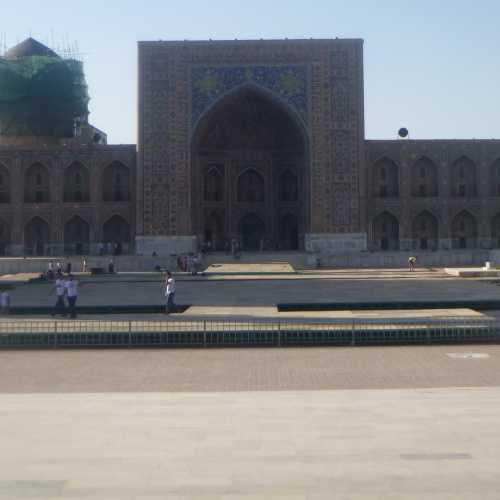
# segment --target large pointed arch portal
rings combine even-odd
[[[287,241],[287,248],[304,248],[304,233],[309,232],[309,146],[306,130],[301,118],[289,105],[270,92],[253,85],[241,87],[222,97],[201,117],[195,128],[192,139],[192,186],[191,207],[194,232],[202,242],[208,234],[214,234],[212,229],[204,226],[210,221],[206,214],[217,213],[221,223],[219,234],[214,246],[222,248],[232,239],[237,238],[244,247],[273,250],[282,248],[283,232],[282,228],[283,214],[290,214],[297,222],[297,231],[293,232],[294,241]],[[256,233],[248,236],[249,219],[259,221],[258,243]],[[294,195],[284,196],[289,190]],[[290,188],[291,178],[295,187]]]

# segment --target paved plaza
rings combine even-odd
[[[311,271],[285,275],[256,275],[202,276],[178,275],[176,301],[181,304],[205,307],[267,307],[282,303],[348,302],[432,300],[461,300],[500,299],[500,289],[492,280],[464,279],[447,275],[444,271],[422,270],[413,274],[401,269],[397,270],[363,270]],[[158,273],[136,273],[102,278],[87,276],[80,276],[81,285],[78,305],[102,305],[159,304],[163,302],[163,276]],[[49,295],[52,285],[47,283],[20,284],[12,293],[12,305],[49,306],[54,303],[54,296]]]
[[[0,432],[3,438],[0,459],[0,498],[8,500],[26,499],[181,500],[346,499],[350,500],[407,499],[497,500],[500,486],[498,416],[500,412],[500,346],[446,346],[437,347],[187,350],[0,351]]]
[[[500,487],[498,417],[500,410],[500,345],[452,345],[440,346],[305,348],[0,350],[0,498],[8,500],[42,499],[163,500],[380,500],[471,500],[497,500]],[[191,307],[174,318],[224,317],[316,320],[454,317],[499,317],[496,311],[453,310],[276,312],[277,302],[368,301],[372,300],[497,299],[500,289],[490,280],[463,280],[432,269],[410,274],[404,270],[324,270],[280,275],[215,274],[208,277],[178,276],[178,301]],[[163,301],[161,275],[129,274],[108,278],[82,277],[80,304],[149,304]],[[20,284],[13,292],[14,305],[51,305],[50,284]],[[126,316],[130,319],[158,321],[162,315]],[[117,319],[121,317],[88,315],[85,319]]]

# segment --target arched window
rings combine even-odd
[[[298,192],[297,177],[290,169],[286,169],[281,175],[279,179],[279,200],[286,203],[298,201]]]
[[[476,181],[476,167],[473,161],[464,156],[456,161],[452,166],[452,176],[451,195],[457,197],[471,197],[476,196],[477,192]]]
[[[438,178],[436,165],[429,158],[421,158],[416,161],[412,168],[411,177],[412,186],[411,187],[412,195],[416,197],[434,197],[438,196]]]
[[[103,200],[108,201],[121,202],[130,201],[130,182],[129,169],[124,165],[118,162],[114,162],[106,168],[103,175]]]
[[[383,198],[387,197],[399,197],[399,179],[398,166],[393,161],[388,158],[382,158],[375,163],[373,167],[373,196]]]
[[[28,203],[46,203],[50,201],[50,179],[48,171],[45,166],[39,163],[36,163],[26,170],[25,177],[25,193],[24,200]]]
[[[217,166],[213,166],[208,168],[205,176],[204,195],[205,201],[214,203],[222,202],[224,198],[224,181],[223,176]]]
[[[50,245],[50,232],[48,223],[39,217],[33,217],[26,225],[24,229],[24,241],[25,253],[29,255],[45,255],[48,253]]]
[[[63,198],[64,202],[88,202],[90,199],[90,182],[88,169],[79,162],[75,162],[66,169],[64,173],[64,194]]]
[[[413,219],[412,228],[413,248],[421,250],[436,250],[438,247],[438,221],[429,211],[423,211],[418,216]]]
[[[4,165],[0,164],[0,203],[10,203],[10,175],[8,169]]]
[[[89,252],[90,232],[90,227],[88,223],[79,216],[74,216],[64,225],[64,243],[65,253],[70,254],[81,255]]]
[[[263,178],[258,172],[253,169],[249,169],[239,176],[238,183],[238,197],[237,195],[238,202],[247,203],[256,203],[263,202],[265,198],[265,187]]]
[[[452,247],[455,249],[459,249],[476,248],[477,244],[477,224],[473,215],[466,211],[462,211],[452,220]]]
[[[399,249],[399,223],[395,216],[387,212],[384,212],[373,219],[372,225],[374,245],[379,250],[387,251],[388,250],[395,250]]]

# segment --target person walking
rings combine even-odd
[[[73,278],[75,277],[71,274],[69,274],[66,281],[64,285],[68,302],[68,310],[69,314],[72,319],[76,318],[76,303],[78,296],[78,281]]]
[[[173,277],[171,272],[167,270],[166,272],[165,289],[166,305],[166,309],[165,313],[168,314],[175,312],[176,308],[175,301],[175,290],[176,292],[175,280]]]
[[[56,279],[52,290],[50,294],[54,293],[55,290],[56,296],[56,303],[54,307],[53,311],[51,315],[54,316],[58,314],[64,317],[66,316],[66,308],[64,299],[66,290],[65,286],[65,282],[62,273],[58,272],[56,275]]]
[[[86,273],[87,271],[87,262],[86,258],[83,258],[82,261],[82,273]]]

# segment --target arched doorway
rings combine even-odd
[[[29,255],[46,255],[48,252],[50,241],[50,232],[48,223],[39,217],[35,217],[26,224],[24,231],[24,241],[25,253]]]
[[[452,248],[457,249],[469,249],[477,247],[477,225],[476,220],[472,214],[465,210],[464,210],[455,217],[452,222]]]
[[[223,236],[224,220],[222,215],[216,212],[212,212],[207,218],[205,224],[205,228],[204,241],[210,244],[210,248],[214,250],[220,250],[224,249],[224,240]]]
[[[423,211],[413,219],[412,226],[413,248],[420,250],[437,250],[438,246],[438,221],[429,211]]]
[[[6,222],[2,219],[0,219],[0,255],[5,255],[10,244],[10,231],[9,227]]]
[[[372,224],[374,244],[376,249],[384,251],[395,250],[399,250],[399,223],[396,217],[388,212],[383,212],[374,219]]]
[[[286,214],[280,219],[279,224],[280,239],[279,244],[279,248],[283,250],[298,250],[298,225],[296,216],[292,214]]]
[[[241,219],[240,224],[240,233],[242,248],[245,250],[260,250],[263,244],[266,232],[265,223],[255,214],[248,214]]]
[[[90,232],[90,227],[88,223],[79,216],[74,216],[64,225],[64,245],[65,253],[70,254],[81,255],[89,252]]]
[[[303,247],[303,234],[309,230],[309,189],[308,142],[304,124],[294,111],[268,91],[254,86],[245,86],[221,98],[201,119],[195,127],[192,142],[192,207],[193,230],[202,241],[213,234],[215,219],[206,216],[215,212],[225,214],[218,222],[222,241],[227,243],[234,238],[241,239],[243,247],[260,249],[260,242],[256,244],[256,239],[266,241],[266,247],[279,248],[282,237],[280,226],[280,218],[282,213],[294,213],[296,218],[298,246]]]
[[[103,224],[103,238],[104,242],[108,247],[109,252],[117,255],[127,251],[130,240],[130,226],[124,218],[118,215],[114,215],[107,221]]]

